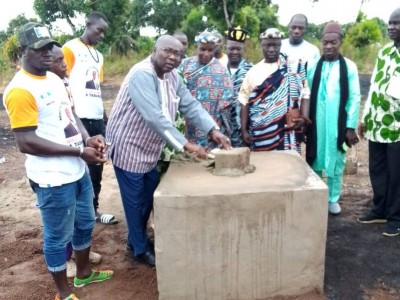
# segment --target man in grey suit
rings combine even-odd
[[[155,266],[155,255],[146,233],[146,226],[153,204],[153,194],[159,182],[159,178],[156,167],[162,150],[166,142],[179,151],[185,151],[199,158],[206,158],[207,154],[205,149],[198,145],[192,144],[174,127],[174,122],[177,111],[181,112],[185,118],[196,124],[199,128],[218,144],[227,149],[232,149],[229,139],[219,132],[217,125],[211,116],[203,109],[201,105],[190,93],[179,76],[175,68],[183,53],[183,44],[171,35],[165,35],[158,38],[151,55],[132,67],[122,84],[109,118],[106,139],[108,146],[108,152],[113,164],[120,191],[128,227],[128,245],[134,255],[135,259],[150,266]]]

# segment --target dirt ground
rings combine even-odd
[[[361,225],[356,222],[356,218],[368,209],[371,203],[371,190],[368,174],[367,143],[363,141],[357,146],[358,171],[357,175],[345,175],[341,203],[343,211],[339,217],[329,217],[326,257],[324,294],[313,293],[291,298],[304,300],[321,299],[375,299],[379,300],[400,299],[400,281],[399,238],[386,238],[382,236],[383,225]],[[54,299],[55,292],[51,278],[45,267],[42,250],[42,229],[39,212],[35,205],[35,197],[27,184],[24,167],[25,158],[17,149],[11,132],[6,114],[0,104],[0,158],[5,157],[5,163],[0,164],[0,299]],[[100,267],[113,269],[116,273],[113,279],[101,284],[89,286],[75,291],[81,298],[88,300],[101,299],[158,299],[156,271],[152,269],[134,262],[125,252],[126,226],[116,181],[110,164],[106,164],[100,202],[100,210],[115,214],[120,221],[118,225],[95,225],[93,250],[103,255],[103,261]],[[106,82],[103,91],[106,110],[109,112],[118,90],[121,77]],[[369,75],[360,75],[360,81],[364,100],[369,84]]]

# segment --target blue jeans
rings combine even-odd
[[[134,246],[134,254],[137,256],[151,250],[147,234],[147,224],[153,205],[153,195],[159,183],[159,176],[156,168],[147,173],[135,173],[126,171],[114,166],[114,168],[120,191],[128,229],[128,244]]]
[[[37,198],[36,206],[40,209],[43,225],[44,255],[47,266],[50,272],[58,272],[66,269],[66,246],[71,240],[74,250],[82,250],[91,246],[92,236],[92,232],[95,225],[95,215],[93,205],[93,190],[89,175],[86,172],[83,177],[77,181],[59,186],[46,188],[40,187],[35,183],[31,181],[31,185],[36,194]]]

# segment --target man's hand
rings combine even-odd
[[[294,123],[294,125],[289,127],[289,126],[285,128],[288,130],[301,130],[305,124],[305,120],[302,118],[296,118],[292,120]]]
[[[364,136],[366,127],[365,123],[360,123],[358,127],[358,132],[359,136],[363,139],[366,137]]]
[[[245,145],[249,146],[251,142],[251,137],[248,131],[247,130],[243,130],[241,131],[242,135],[242,139]]]
[[[200,159],[205,159],[207,158],[207,154],[206,149],[198,145],[188,142],[188,143],[184,145],[184,150],[187,152]]]
[[[220,146],[227,150],[231,150],[232,148],[231,142],[230,142],[229,138],[228,138],[219,131],[215,129],[213,129],[210,134],[211,139],[217,143]]]
[[[352,147],[350,146],[354,145],[359,142],[359,139],[354,129],[350,128],[347,128],[346,131],[345,135],[345,139],[347,146]]]
[[[84,146],[93,148],[100,152],[104,153],[105,152],[105,148],[106,146],[104,137],[101,135],[95,135],[97,136],[93,136],[87,139],[86,144],[86,145]]]
[[[97,149],[89,147],[84,147],[83,150],[81,157],[85,162],[92,164],[96,164],[103,163],[107,162],[107,160],[104,156],[103,152],[97,150]]]

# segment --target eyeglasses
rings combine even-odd
[[[182,57],[182,53],[179,51],[174,50],[169,48],[159,48],[162,50],[168,55],[173,55],[178,58],[181,58]]]

